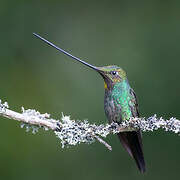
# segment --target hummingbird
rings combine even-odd
[[[115,65],[105,66],[101,67],[97,67],[86,62],[62,49],[35,33],[32,34],[54,48],[75,60],[85,65],[99,73],[102,77],[104,81],[104,87],[105,91],[104,100],[104,108],[105,114],[109,122],[110,123],[115,122],[119,124],[126,120],[130,120],[131,117],[139,117],[137,98],[135,93],[133,89],[131,88],[127,78],[126,72],[121,68]],[[120,141],[122,145],[129,154],[135,161],[140,172],[143,173],[145,172],[145,162],[143,153],[142,140],[142,135],[140,130],[136,130],[138,131],[121,132],[117,134]]]

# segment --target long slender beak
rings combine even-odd
[[[72,55],[66,51],[58,47],[52,43],[45,39],[39,35],[35,33],[33,33],[33,35],[40,39],[49,45],[61,52],[75,60],[93,69],[99,72],[99,68],[88,63],[83,60],[79,59],[79,58]]]

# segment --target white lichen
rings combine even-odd
[[[3,103],[0,99],[0,115],[6,117],[10,119],[16,120],[21,122],[21,128],[25,128],[27,132],[31,130],[35,134],[40,128],[45,130],[49,130],[49,129],[53,130],[55,134],[61,142],[62,147],[80,144],[81,143],[85,143],[90,144],[96,140],[103,144],[110,150],[112,149],[111,146],[106,143],[102,138],[106,138],[107,135],[111,134],[115,134],[121,132],[130,131],[139,129],[144,132],[152,132],[161,128],[162,129],[179,134],[180,134],[180,121],[173,117],[168,120],[163,119],[162,117],[158,118],[154,115],[148,118],[131,118],[130,120],[124,121],[120,124],[115,123],[102,125],[90,124],[87,120],[81,121],[77,120],[77,121],[70,119],[70,116],[64,116],[62,113],[62,118],[59,120],[52,119],[49,114],[45,113],[46,114],[42,114],[35,110],[29,109],[25,110],[22,106],[22,113],[20,113],[10,110],[7,102]]]

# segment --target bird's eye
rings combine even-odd
[[[112,71],[111,74],[113,75],[117,75],[119,73],[116,71]]]

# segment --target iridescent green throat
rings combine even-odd
[[[127,120],[129,120],[132,115],[131,110],[129,104],[130,106],[131,101],[130,86],[127,79],[124,80],[115,84],[112,90],[111,95],[114,103],[116,107],[117,108],[121,108],[121,117],[122,121]]]

